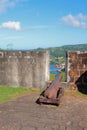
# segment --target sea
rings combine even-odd
[[[50,64],[50,74],[59,74],[60,73],[60,69],[59,68],[55,68],[55,64]]]

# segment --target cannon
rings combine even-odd
[[[61,72],[59,75],[58,73],[55,77],[54,81],[41,93],[39,98],[38,98],[36,102],[39,104],[43,104],[41,103],[45,104],[49,104],[58,105],[60,104],[60,99],[63,95],[64,93],[64,89],[61,85],[61,77],[62,79]]]
[[[61,74],[57,75],[56,75],[55,79],[52,83],[45,91],[43,95],[45,95],[43,96],[49,99],[56,99],[57,95],[57,93],[59,89],[61,78]]]

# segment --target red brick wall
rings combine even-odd
[[[87,71],[87,51],[67,51],[67,81],[72,89],[76,89],[75,81],[80,77],[80,75],[86,71]]]

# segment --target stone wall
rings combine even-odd
[[[67,82],[68,82],[70,87],[73,89],[77,88],[76,87],[75,83],[78,78],[86,71],[87,71],[87,51],[67,51],[67,53],[66,57],[67,61],[66,65],[68,66],[66,66],[67,72],[66,70],[67,74]]]
[[[33,88],[31,87],[38,88],[42,88],[46,87],[46,84],[49,79],[49,52],[47,51],[40,51],[42,52],[36,51],[0,51],[0,85],[7,85],[17,87],[26,87]]]

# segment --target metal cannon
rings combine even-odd
[[[61,74],[57,74],[55,77],[54,81],[41,93],[39,99],[38,97],[37,103],[42,104],[42,103],[46,104],[50,104],[59,105],[60,103],[60,99],[63,95],[64,93],[64,89],[61,85],[61,78],[62,78]]]

